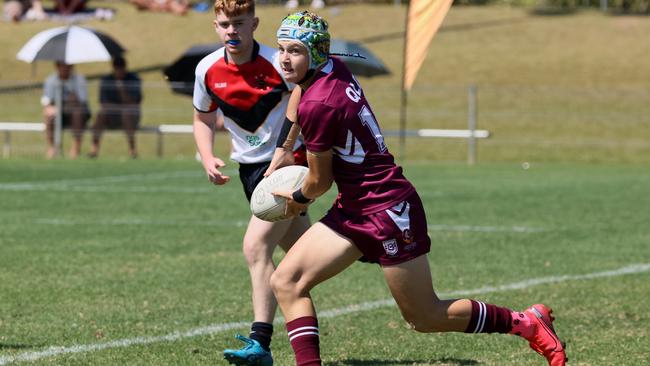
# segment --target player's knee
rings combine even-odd
[[[247,239],[245,237],[243,244],[243,253],[249,266],[252,266],[258,263],[263,262],[269,260],[269,250],[266,244],[260,241]]]
[[[289,295],[296,290],[294,281],[292,276],[279,268],[274,271],[270,279],[270,285],[276,297],[280,301],[285,298]]]
[[[300,272],[293,271],[289,269],[284,269],[281,267],[275,270],[271,277],[270,282],[271,287],[276,297],[280,302],[284,299],[304,296],[309,293],[311,287]]]

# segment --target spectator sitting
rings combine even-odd
[[[54,0],[55,8],[59,14],[64,15],[68,15],[79,12],[84,11],[87,0]]]
[[[45,19],[46,15],[44,11],[40,0],[5,0],[3,6],[3,16],[5,20],[17,22],[24,18],[30,20],[41,20]]]
[[[57,71],[49,76],[44,83],[44,91],[41,100],[46,128],[46,137],[48,145],[47,158],[52,158],[56,156],[58,147],[54,143],[54,125],[58,112],[57,105],[57,94],[61,90],[61,105],[62,127],[72,127],[73,137],[73,141],[69,156],[73,159],[77,157],[80,151],[82,135],[86,124],[90,117],[90,112],[87,103],[87,86],[86,79],[81,75],[73,72],[73,66],[57,60],[55,64]]]
[[[131,158],[137,158],[137,153],[135,139],[135,132],[139,125],[140,119],[140,103],[142,99],[141,88],[141,81],[137,74],[127,71],[126,62],[124,58],[120,57],[115,57],[112,62],[113,70],[111,74],[105,76],[101,79],[99,93],[100,110],[96,117],[95,123],[93,127],[93,137],[91,149],[89,156],[94,158],[98,156],[101,134],[105,128],[113,129],[124,128],[127,138],[128,145]]]
[[[313,0],[311,4],[311,8],[316,9],[320,9],[324,8],[326,4],[324,0]],[[284,6],[288,9],[295,9],[299,7],[299,1],[297,0],[288,0]]]
[[[189,9],[190,5],[189,0],[128,0],[139,10],[148,10],[156,12],[167,12],[172,13],[178,15],[185,15]]]

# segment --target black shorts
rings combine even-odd
[[[252,194],[255,188],[264,177],[263,175],[270,165],[270,161],[259,163],[245,164],[239,163],[239,176],[243,186],[244,192],[249,202],[250,202]]]
[[[62,127],[64,128],[68,128],[72,126],[72,112],[68,110],[67,111],[64,105],[62,116]],[[91,116],[90,109],[86,106],[82,106],[81,112],[82,116],[82,126],[85,128]]]
[[[105,128],[111,130],[120,129],[124,129],[124,119],[122,113],[105,113],[106,123]],[[135,125],[134,126],[136,129],[139,128],[140,120],[140,112],[131,115],[132,118],[134,118]]]

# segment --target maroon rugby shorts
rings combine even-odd
[[[350,239],[353,243],[363,254],[361,261],[377,263],[383,266],[388,266],[406,262],[429,252],[431,244],[427,231],[426,215],[420,198],[417,192],[413,192],[407,199],[386,210],[363,216],[353,216],[345,213],[334,205],[320,221],[336,232]]]

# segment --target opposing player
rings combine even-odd
[[[222,173],[225,163],[213,153],[214,130],[222,126],[230,133],[232,145],[231,159],[239,163],[239,175],[248,201],[255,187],[262,178],[273,156],[284,119],[289,96],[289,85],[283,80],[277,60],[277,50],[260,44],[254,40],[253,34],[259,22],[255,14],[254,0],[216,0],[214,7],[215,16],[214,27],[225,46],[204,58],[197,66],[193,99],[194,109],[194,135],[203,166],[210,182],[216,185],[222,185],[230,182],[230,177]],[[254,317],[249,338],[237,336],[244,344],[243,348],[224,350],[224,356],[229,362],[239,365],[258,365],[269,366],[273,364],[270,346],[277,303],[270,288],[269,279],[275,268],[272,258],[273,251],[278,245],[286,251],[309,226],[309,220],[306,216],[275,223],[265,222],[251,215],[243,241],[243,251],[248,264],[252,286],[252,297]],[[301,144],[296,142],[289,151],[299,152]]]
[[[427,256],[430,246],[424,209],[416,190],[406,178],[388,150],[374,115],[359,84],[340,60],[328,57],[329,36],[327,23],[314,13],[303,12],[290,15],[284,19],[277,33],[282,69],[286,80],[300,84],[293,93],[302,93],[297,118],[307,149],[309,172],[302,187],[294,192],[275,192],[287,198],[287,213],[294,215],[305,211],[308,204],[326,192],[335,181],[340,192],[329,212],[303,235],[290,250],[271,277],[271,284],[285,318],[287,330],[297,365],[321,365],[318,322],[310,291],[316,285],[336,275],[358,260],[379,263],[390,290],[404,318],[418,332],[510,333],[522,337],[553,366],[565,365],[565,351],[553,328],[551,310],[543,305],[537,304],[522,312],[470,299],[440,300],[434,291]]]

